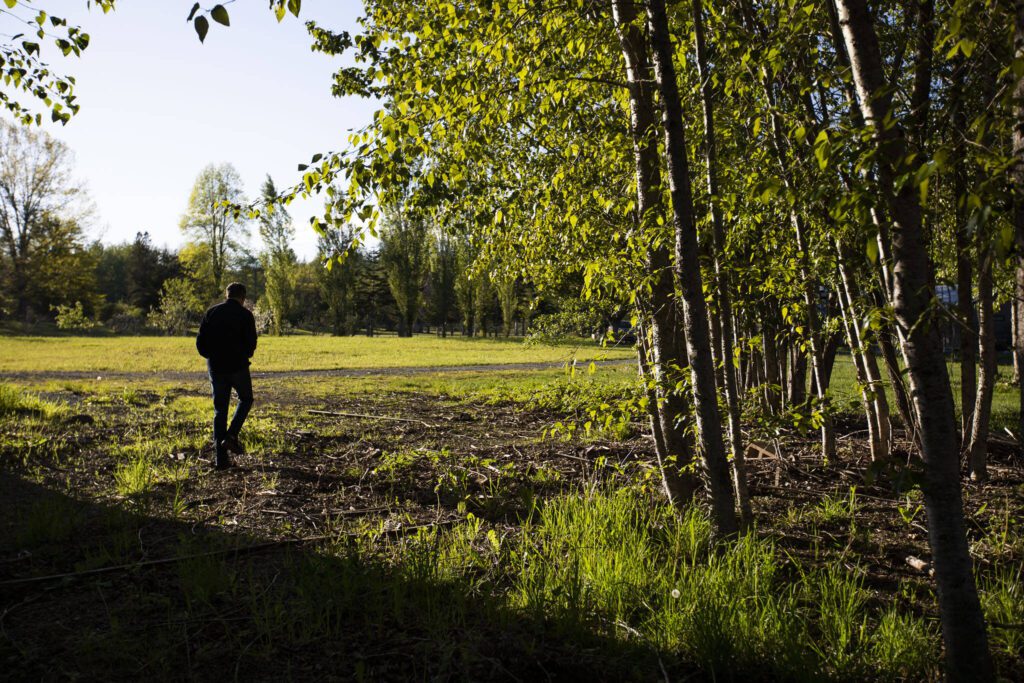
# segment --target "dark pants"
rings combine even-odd
[[[209,372],[212,388],[214,408],[214,436],[217,464],[226,464],[228,460],[228,453],[221,443],[228,435],[237,437],[253,404],[253,395],[250,373],[248,367],[232,372]],[[229,427],[226,423],[232,388],[237,394],[239,400]]]

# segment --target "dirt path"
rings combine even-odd
[[[338,377],[358,377],[379,375],[394,376],[421,374],[438,374],[468,372],[507,371],[530,371],[563,368],[566,362],[536,362],[526,363],[394,367],[359,368],[326,368],[302,370],[267,371],[255,370],[251,373],[254,379],[265,378]],[[113,371],[57,371],[28,371],[0,372],[0,380],[79,380],[100,378],[105,379],[149,379],[175,381],[180,380],[201,380],[207,377],[206,371],[133,371],[129,372]],[[632,359],[593,360],[598,367],[632,364]],[[577,362],[578,367],[585,368],[591,361]]]

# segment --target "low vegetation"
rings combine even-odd
[[[594,372],[557,370],[362,377],[319,376],[313,387],[286,375],[261,383],[260,406],[242,436],[249,453],[230,474],[213,474],[206,465],[208,400],[203,380],[102,382],[53,380],[1,387],[0,489],[12,512],[1,536],[0,597],[6,610],[0,655],[23,677],[90,672],[119,677],[157,674],[165,661],[188,661],[213,675],[306,677],[329,674],[371,680],[417,677],[523,679],[551,676],[644,680],[692,676],[750,680],[937,680],[941,648],[931,579],[904,563],[905,556],[928,557],[917,492],[874,477],[862,451],[844,451],[840,471],[822,466],[814,453],[814,434],[790,429],[777,438],[783,457],[750,462],[758,526],[729,546],[715,544],[709,518],[697,507],[681,518],[659,499],[657,471],[639,414],[624,412],[623,429],[583,429],[593,410],[605,412],[627,398],[633,368],[600,366]],[[1024,543],[1017,520],[1024,509],[1024,475],[1009,461],[988,487],[967,490],[974,556],[998,665],[1004,676],[1020,676],[1021,571]],[[368,417],[313,416],[312,407]],[[550,432],[557,422],[577,429]]]

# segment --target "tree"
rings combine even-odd
[[[272,313],[274,334],[280,335],[282,322],[290,315],[297,267],[297,258],[290,244],[294,237],[294,230],[289,213],[282,207],[275,206],[274,201],[278,197],[278,192],[274,185],[272,178],[268,175],[261,189],[261,197],[266,205],[260,216],[258,222],[259,233],[263,243],[263,250],[259,256],[265,275],[265,295]]]
[[[360,271],[365,268],[364,254],[358,249],[351,247],[355,231],[350,227],[344,230],[334,230],[325,233],[318,238],[318,259],[320,268],[318,274],[318,285],[321,299],[326,309],[326,322],[333,335],[353,334],[355,330],[356,314],[357,287]]]
[[[186,278],[173,278],[164,282],[162,289],[159,307],[150,314],[148,321],[150,326],[161,330],[170,335],[184,335],[189,333],[190,326],[196,322],[203,311],[203,304],[195,290],[195,283]]]
[[[1015,353],[1018,367],[1024,367],[1024,304],[1024,245],[1024,72],[1019,72],[1012,91],[1014,100],[1013,113],[1012,147],[1013,157],[1012,185],[1014,193],[1013,214],[1016,253],[1015,274],[1015,291],[1017,317],[1015,347]],[[1024,54],[1024,3],[1016,2],[1013,44],[1015,54],[1019,55]],[[1019,380],[1019,394],[1022,407],[1018,422],[1018,433],[1021,437],[1021,448],[1024,452],[1024,380]]]
[[[518,307],[517,289],[518,281],[517,274],[504,271],[499,271],[491,276],[498,299],[502,320],[502,333],[506,338],[510,336],[512,332],[514,318]]]
[[[921,447],[925,470],[924,496],[938,593],[948,672],[954,680],[988,680],[993,676],[984,618],[972,573],[972,562],[968,549],[959,475],[958,431],[954,415],[952,393],[939,334],[930,308],[935,301],[918,190],[913,184],[896,180],[908,164],[906,130],[900,120],[894,120],[877,36],[865,0],[835,0],[850,62],[861,113],[873,136],[873,151],[877,156],[878,179],[887,210],[892,219],[893,292],[896,321],[904,341],[902,347],[913,390],[915,411],[921,427]]]
[[[225,274],[230,266],[232,258],[239,249],[239,240],[248,234],[247,221],[233,210],[232,206],[246,203],[243,191],[241,178],[232,165],[226,163],[218,165],[211,164],[204,168],[197,177],[190,195],[187,208],[180,221],[181,230],[203,251],[209,266],[209,273],[202,287],[203,293],[213,298],[225,287]]]
[[[127,276],[128,302],[144,311],[157,307],[164,282],[168,279],[181,276],[181,267],[175,254],[165,248],[155,248],[148,232],[139,232],[130,246],[127,267]]]
[[[429,231],[425,222],[396,211],[388,216],[380,233],[381,244],[380,257],[391,293],[398,307],[399,317],[398,335],[404,337],[411,337],[418,314],[429,265]]]
[[[703,281],[698,260],[698,245],[683,115],[673,58],[669,26],[664,0],[647,0],[646,5],[651,37],[651,53],[660,92],[664,126],[665,147],[675,238],[674,270],[677,286],[681,288],[687,353],[691,370],[696,418],[705,466],[708,470],[715,520],[720,534],[729,535],[736,532],[735,506],[721,429],[707,311],[703,289]]]
[[[33,300],[32,288],[44,285],[40,277],[50,250],[72,255],[83,248],[80,220],[85,214],[82,204],[84,196],[82,189],[72,178],[72,153],[65,144],[40,131],[34,131],[0,120],[0,240],[2,247],[0,262],[4,293],[11,301],[11,314],[21,317],[29,315],[33,305],[38,306],[43,302]]]
[[[442,337],[447,336],[457,316],[456,282],[459,276],[457,247],[454,239],[440,231],[433,236],[433,247],[431,251],[429,284],[430,288],[430,306],[433,323],[438,327]]]
[[[34,113],[8,92],[10,89],[19,90],[43,103],[50,115],[51,120],[66,124],[79,109],[74,92],[75,78],[59,75],[42,58],[42,48],[48,40],[65,56],[80,56],[90,43],[90,35],[77,26],[69,25],[66,19],[32,7],[26,2],[8,2],[4,12],[30,28],[31,35],[22,40],[23,33],[12,37],[10,44],[0,43],[0,74],[3,78],[5,89],[0,91],[0,103],[24,125],[41,124],[42,113]],[[87,0],[87,6],[98,5],[105,13],[114,7],[114,0]]]

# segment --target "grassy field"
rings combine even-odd
[[[899,484],[900,455],[893,475],[871,468],[864,440],[856,436],[859,405],[849,359],[838,358],[833,385],[836,409],[846,414],[839,466],[821,463],[814,430],[802,433],[782,419],[773,445],[784,458],[748,461],[756,527],[738,542],[718,547],[700,506],[679,517],[662,502],[634,364],[369,374],[267,375],[256,382],[257,404],[241,436],[248,452],[227,473],[210,470],[210,392],[188,338],[62,338],[49,359],[11,358],[4,348],[29,348],[39,340],[0,338],[0,366],[21,374],[0,384],[0,497],[7,511],[0,526],[0,659],[12,679],[168,677],[167,671],[203,671],[205,677],[240,679],[449,680],[940,680],[941,647],[933,582],[903,559],[930,556],[919,491]],[[993,448],[991,483],[964,488],[965,510],[983,604],[991,623],[992,649],[1003,678],[1024,677],[1024,532],[1024,473],[1015,450]],[[575,349],[478,340],[293,338],[261,340],[280,371],[318,362],[329,368],[429,367],[566,360]],[[996,423],[1016,416],[1015,389],[1003,384],[996,393]],[[31,370],[118,369],[105,378],[31,374]],[[146,349],[169,358],[131,360]],[[324,347],[345,358],[316,356]]]
[[[278,337],[262,336],[252,366],[253,371],[360,369],[563,362],[573,359],[587,361],[597,358],[632,358],[632,349],[604,349],[590,341],[557,345],[527,345],[517,340],[471,339],[456,337],[442,339],[429,334],[410,338],[384,337],[338,337],[303,335]],[[204,360],[197,354],[192,337],[38,337],[0,336],[0,372],[76,371],[99,372],[205,372]]]

